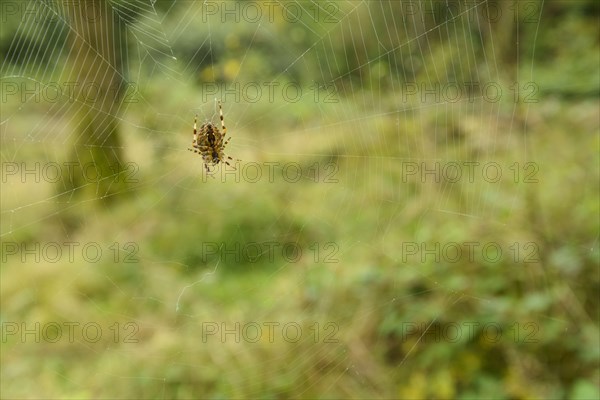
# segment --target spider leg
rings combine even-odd
[[[239,160],[235,160],[231,157],[221,153],[220,158],[222,163],[223,163],[231,167],[235,170],[237,170],[237,168],[226,160],[237,161],[241,161]]]
[[[225,136],[227,131],[226,127],[225,127],[223,114],[222,109],[221,101],[220,100],[218,101],[220,116],[220,118],[223,131],[223,136]]]
[[[197,142],[197,114],[196,114],[194,122],[193,134],[194,134],[193,142],[191,143],[196,144]]]

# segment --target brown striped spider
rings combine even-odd
[[[197,115],[195,116],[194,125],[192,146],[189,150],[202,156],[207,173],[211,173],[209,166],[215,166],[220,162],[232,166],[227,160],[234,160],[230,157],[225,155],[224,152],[225,147],[231,139],[231,137],[224,140],[227,130],[225,126],[222,108],[220,99],[218,103],[222,128],[222,133],[218,127],[210,122],[207,122],[201,125],[199,132],[197,132]]]

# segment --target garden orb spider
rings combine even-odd
[[[220,162],[233,167],[227,160],[234,160],[230,157],[225,155],[224,152],[225,147],[231,139],[231,136],[225,140],[227,131],[224,120],[221,102],[220,99],[218,102],[222,131],[219,131],[218,127],[210,122],[207,122],[201,125],[199,132],[197,130],[197,115],[195,116],[194,125],[192,146],[189,150],[202,156],[207,173],[211,173],[208,165],[215,166]]]

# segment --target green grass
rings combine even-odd
[[[2,270],[2,322],[96,322],[105,330],[100,342],[21,343],[13,337],[2,344],[3,394],[7,397],[115,398],[188,398],[200,395],[209,398],[450,397],[545,398],[593,394],[598,380],[598,323],[597,228],[598,194],[598,124],[592,117],[598,101],[569,103],[558,100],[529,110],[527,140],[521,128],[510,129],[510,114],[501,114],[496,142],[476,140],[489,119],[462,114],[455,128],[464,138],[464,144],[446,147],[431,130],[410,131],[422,123],[433,127],[440,118],[432,113],[404,117],[398,132],[395,116],[363,117],[362,121],[376,124],[372,139],[345,124],[307,133],[325,139],[298,142],[294,134],[284,134],[276,141],[243,142],[251,132],[237,131],[241,144],[230,149],[246,162],[269,142],[264,160],[297,159],[302,164],[334,159],[339,168],[338,183],[316,184],[305,178],[295,185],[281,180],[273,183],[200,182],[201,163],[182,156],[186,143],[183,137],[158,146],[165,154],[150,164],[138,149],[159,139],[131,135],[126,146],[132,160],[140,160],[139,182],[131,188],[132,195],[105,208],[77,199],[67,211],[52,201],[52,185],[15,185],[11,196],[3,195],[3,212],[25,204],[32,210],[2,221],[4,233],[12,223],[14,241],[96,241],[105,250],[115,241],[137,243],[136,263],[113,262],[25,263],[11,257]],[[420,160],[491,160],[506,168],[517,160],[539,163],[539,184],[516,184],[508,177],[496,185],[402,182],[398,166],[403,157]],[[461,243],[474,240],[497,242],[507,247],[515,241],[539,244],[539,263],[460,259],[457,263],[404,261],[399,244],[407,241]],[[336,325],[335,343],[322,343],[309,334],[297,343],[263,337],[256,343],[202,339],[203,323],[269,322],[297,322],[307,333],[316,321],[322,330],[329,321]],[[252,262],[203,256],[201,243],[208,241],[230,246],[275,240],[302,244],[305,250],[311,243],[335,242],[339,248],[336,264],[316,263],[308,252],[296,263],[287,263],[281,255]],[[491,343],[481,330],[454,343],[423,338],[423,325],[434,331],[473,322],[495,324],[503,329],[502,339]],[[125,336],[124,323],[135,322],[137,343],[115,343],[110,328],[117,321]],[[72,212],[87,216],[83,225],[67,236],[60,219]],[[519,340],[513,340],[515,323],[520,324]],[[406,323],[415,323],[418,329],[408,332]],[[522,339],[535,330],[532,343]],[[526,156],[525,143],[533,152]]]

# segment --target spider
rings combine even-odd
[[[224,141],[227,131],[225,126],[221,102],[219,99],[218,103],[222,128],[222,133],[218,127],[210,122],[207,122],[201,125],[199,133],[197,131],[197,115],[195,116],[194,125],[192,146],[189,150],[202,156],[207,173],[211,173],[208,165],[215,166],[220,162],[232,166],[227,160],[234,160],[230,157],[225,155],[224,152],[225,147],[231,139],[231,137]]]

